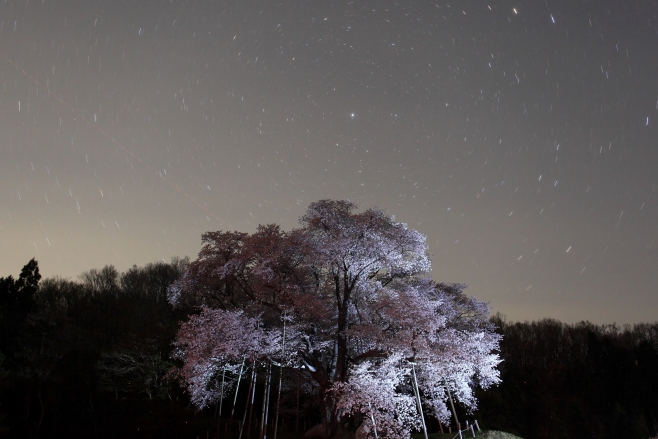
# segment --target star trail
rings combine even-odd
[[[250,1],[1,1],[0,12],[0,276],[15,275],[31,257],[38,259],[43,275],[75,277],[85,270],[111,264],[120,269],[177,256],[197,256],[202,232],[219,229],[252,232],[258,224],[275,223],[293,229],[309,203],[319,199],[349,199],[363,208],[378,206],[428,237],[435,280],[468,284],[467,293],[489,302],[494,310],[518,320],[552,317],[560,320],[629,323],[654,320],[658,304],[658,80],[658,2],[649,0],[507,1]]]

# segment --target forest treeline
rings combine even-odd
[[[190,438],[214,436],[217,408],[196,412],[170,372],[176,365],[171,356],[176,331],[194,309],[174,308],[167,302],[167,287],[183,274],[189,259],[173,258],[171,263],[157,262],[119,272],[111,265],[83,273],[76,281],[57,277],[42,280],[35,259],[28,262],[17,277],[0,278],[0,436],[28,438],[69,437],[101,438],[120,437]],[[478,393],[479,407],[476,413],[457,412],[460,419],[477,419],[481,427],[511,432],[525,438],[646,438],[658,434],[658,323],[628,326],[561,323],[555,320],[517,323],[498,315],[491,318],[504,338],[501,344],[501,385]],[[314,422],[316,407],[302,401],[300,430]],[[294,431],[298,415],[289,409],[281,419],[288,424],[279,431]],[[241,416],[246,387],[238,397],[236,417]],[[226,401],[221,415],[229,417],[232,401]]]
[[[587,322],[568,324],[552,319],[530,322],[508,322],[501,314],[491,317],[503,337],[501,344],[501,357],[504,361],[499,365],[502,381],[500,386],[478,394],[480,399],[478,415],[487,427],[513,432],[524,438],[548,439],[567,438],[645,438],[658,436],[658,322],[619,326],[615,324],[597,325]]]
[[[174,365],[170,359],[171,344],[185,311],[175,310],[167,303],[167,287],[181,275],[189,260],[174,258],[170,264],[160,262],[132,268],[121,274],[112,265],[84,272],[77,281],[57,277],[41,280],[36,261],[32,260],[24,267],[17,280],[10,276],[0,280],[0,435],[25,438],[44,437],[146,437],[174,428],[179,433],[186,430],[175,424],[186,425],[186,412],[179,410],[182,395],[177,385],[164,377]]]

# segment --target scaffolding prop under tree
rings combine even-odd
[[[248,389],[246,402],[242,420],[240,426],[238,439],[242,439],[245,424],[247,424],[247,437],[250,437],[250,433],[255,395],[257,376],[257,361],[251,362],[251,376]],[[263,403],[261,413],[261,419],[259,425],[259,439],[267,439],[267,428],[269,420],[270,399],[272,371],[272,360],[267,360],[265,368],[266,369],[264,386]],[[280,409],[282,381],[284,366],[283,359],[279,364],[279,378],[277,392],[277,398],[275,410],[274,429],[273,439],[277,439]],[[246,358],[244,358],[241,364],[238,375],[231,411],[231,417],[228,425],[232,424],[236,406],[240,383],[243,375],[246,370]],[[283,328],[281,351],[281,358],[285,359],[286,321],[286,314],[281,317],[284,321]],[[219,397],[219,406],[218,410],[220,418],[217,431],[218,437],[220,437],[220,428],[223,397]],[[225,376],[226,366],[222,370],[222,378],[220,390],[220,394],[224,395]],[[247,423],[247,413],[249,413],[249,419]],[[296,408],[299,410],[299,401]]]

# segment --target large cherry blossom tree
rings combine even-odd
[[[271,361],[292,370],[318,389],[323,436],[337,436],[347,419],[362,421],[384,437],[401,438],[422,427],[418,400],[425,414],[447,422],[449,393],[470,410],[477,406],[472,390],[477,386],[486,388],[499,382],[498,336],[488,322],[489,306],[463,294],[461,285],[435,283],[428,275],[431,268],[425,236],[376,208],[356,213],[356,206],[348,201],[323,200],[312,203],[300,220],[301,227],[285,233],[276,225],[260,226],[255,233],[211,232],[204,234],[202,250],[181,279],[169,288],[169,299],[174,305],[194,307],[199,311],[180,327],[176,355],[183,363],[179,373],[197,406],[204,407],[227,395],[227,387],[220,389],[218,376],[228,369],[234,371],[245,362]]]

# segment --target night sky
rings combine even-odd
[[[311,202],[322,198],[349,199],[363,208],[378,206],[427,236],[436,280],[468,284],[466,292],[488,302],[513,321],[551,317],[570,322],[589,320],[597,323],[655,321],[658,304],[658,6],[657,0],[379,1],[295,0],[270,1],[0,0],[0,276],[17,275],[28,260],[36,256],[43,275],[75,278],[83,271],[113,263],[119,270],[177,256],[197,257],[202,232],[221,229],[253,232],[258,224],[276,222],[289,230]]]

